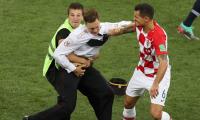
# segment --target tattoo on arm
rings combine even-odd
[[[121,32],[124,33],[128,33],[133,32],[133,24],[129,24],[131,25],[123,26],[125,27],[121,28]]]

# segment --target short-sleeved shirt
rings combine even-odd
[[[150,77],[154,77],[157,72],[159,66],[159,62],[157,56],[164,54],[168,54],[167,49],[167,35],[163,28],[159,26],[157,22],[155,21],[153,22],[154,26],[154,29],[151,30],[147,33],[144,32],[142,27],[136,27],[137,38],[138,40],[140,49],[139,50],[139,62],[137,68],[139,70],[143,72],[146,76]]]

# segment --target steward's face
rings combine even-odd
[[[70,9],[69,11],[69,15],[68,16],[69,22],[73,29],[74,28],[75,29],[76,28],[80,25],[82,20],[83,20],[83,11],[80,9]]]

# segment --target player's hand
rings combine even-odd
[[[73,71],[76,76],[78,77],[82,77],[84,75],[86,67],[86,65],[82,64],[77,64],[76,69]]]
[[[153,84],[150,89],[150,95],[152,98],[156,98],[158,96],[159,92],[158,93],[159,85],[158,83],[153,83]]]

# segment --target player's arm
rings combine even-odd
[[[161,54],[163,55],[158,55],[159,65],[155,80],[154,79],[154,83],[159,84],[160,82],[163,78],[167,69],[168,65],[168,63],[167,54]]]
[[[162,55],[158,55],[159,65],[155,80],[154,81],[152,86],[150,90],[150,93],[151,97],[155,98],[159,93],[158,92],[159,84],[163,78],[167,69],[168,65],[168,63],[167,54],[160,54]]]

